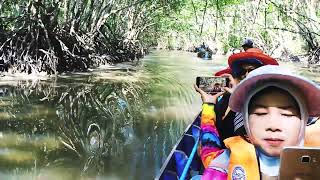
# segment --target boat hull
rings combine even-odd
[[[200,133],[200,122],[201,118],[200,113],[195,119],[192,124],[188,126],[182,136],[178,141],[176,145],[175,145],[165,161],[158,175],[155,179],[164,180],[187,179],[189,179],[202,173],[203,169],[204,169],[200,158],[198,155],[197,150],[199,141]]]

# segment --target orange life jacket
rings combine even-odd
[[[320,133],[320,120],[318,119],[315,123],[315,124],[310,125],[306,127],[305,135],[305,139],[304,146],[315,147],[320,147],[320,137],[319,139]]]
[[[230,148],[230,159],[228,169],[228,180],[238,179],[242,179],[244,178],[250,180],[259,180],[260,178],[260,173],[257,156],[256,155],[256,151],[253,145],[245,140],[240,136],[234,136],[236,137],[231,137],[224,140],[225,145],[229,150]]]
[[[234,136],[236,137],[231,137],[224,140],[225,145],[230,151],[230,159],[228,169],[228,180],[239,179],[243,178],[251,180],[256,180],[260,179],[260,172],[257,155],[255,150],[254,145],[246,141],[243,137],[239,136]],[[318,136],[320,135],[320,121],[315,122],[317,123],[307,127],[305,138],[305,142],[304,146],[313,146],[320,147],[320,140]]]

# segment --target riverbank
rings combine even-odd
[[[6,72],[0,72],[0,81],[4,81],[8,82],[9,81],[30,80],[34,81],[41,80],[47,80],[56,77],[77,74],[85,74],[90,73],[94,71],[100,73],[104,72],[108,74],[108,71],[116,71],[116,70],[124,72],[134,72],[138,70],[137,64],[140,64],[140,59],[147,54],[141,54],[140,58],[135,58],[134,60],[129,60],[124,62],[116,63],[107,63],[101,60],[105,58],[110,59],[110,56],[100,56],[101,62],[96,64],[95,66],[89,67],[84,71],[68,71],[56,74],[49,74],[46,72],[34,72],[30,73],[22,72],[17,72],[16,70],[10,69]],[[280,62],[282,62],[285,64],[291,64],[311,73],[320,73],[320,64],[308,64],[308,55],[301,55],[295,56],[291,55],[289,56],[274,57]],[[218,52],[214,57],[214,59],[218,58],[219,59],[223,58],[227,59],[229,55],[220,55]],[[177,52],[186,53],[183,51],[171,50],[172,53]],[[160,52],[165,50],[153,50],[153,52]],[[148,52],[147,50],[143,52]],[[196,56],[196,53],[193,54]],[[103,77],[106,78],[108,77]]]

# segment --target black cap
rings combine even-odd
[[[253,47],[253,41],[251,39],[248,38],[244,39],[244,40],[242,44],[242,47],[245,47],[243,46],[248,47]]]

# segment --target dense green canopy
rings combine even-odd
[[[131,60],[142,57],[149,46],[156,46],[160,48],[177,49],[187,49],[205,42],[220,52],[225,53],[233,48],[238,48],[244,37],[250,37],[254,39],[256,45],[268,53],[279,57],[294,54],[314,53],[308,62],[316,64],[319,60],[319,22],[320,9],[318,0],[261,0],[257,1],[239,0],[108,0],[84,0],[80,1],[70,0],[9,0],[0,3],[0,55],[3,61],[15,71],[26,72],[37,72],[44,71],[51,73],[78,70],[82,70],[105,63],[111,63]]]

